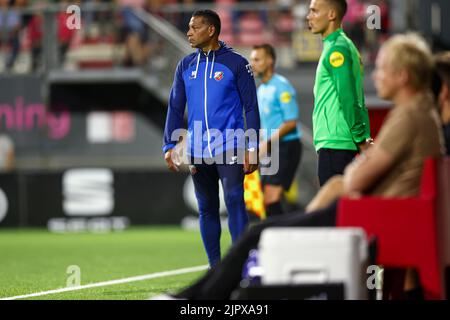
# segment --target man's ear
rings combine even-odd
[[[213,37],[216,31],[216,30],[215,26],[211,24],[208,28],[208,33],[210,37]]]
[[[332,8],[331,7],[328,13],[328,19],[331,21],[336,21],[338,16],[337,17],[337,13],[336,9]]]

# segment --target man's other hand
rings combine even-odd
[[[179,172],[179,168],[178,167],[174,162],[173,155],[172,157],[173,149],[169,149],[165,154],[165,160],[167,165],[169,169],[170,170],[174,172]]]
[[[367,151],[367,149],[371,147],[374,143],[372,139],[368,140],[367,140],[359,144],[358,145],[359,152],[362,153],[366,151]]]

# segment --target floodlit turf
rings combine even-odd
[[[81,269],[81,285],[97,282],[101,282],[202,265],[206,265],[207,261],[199,233],[194,231],[185,231],[176,227],[156,227],[132,228],[123,232],[103,234],[54,234],[44,230],[0,230],[0,298],[15,296],[62,288],[66,287],[69,276],[66,269],[73,264]],[[29,299],[146,299],[154,295],[184,287],[200,276],[204,271],[101,287],[35,297]],[[222,236],[222,247],[225,252],[231,241],[228,231],[223,231]]]

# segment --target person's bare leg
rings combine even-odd
[[[139,34],[135,33],[131,33],[127,38],[126,41],[126,45],[129,52],[129,54],[134,65],[140,65],[142,61],[142,52],[141,45],[139,37]]]

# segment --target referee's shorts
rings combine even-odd
[[[279,143],[279,169],[277,173],[273,175],[261,175],[261,182],[263,186],[266,185],[282,186],[284,190],[288,190],[290,187],[293,181],[302,156],[302,145],[299,139],[284,142],[283,141]],[[266,166],[270,166],[270,163],[266,165]]]

